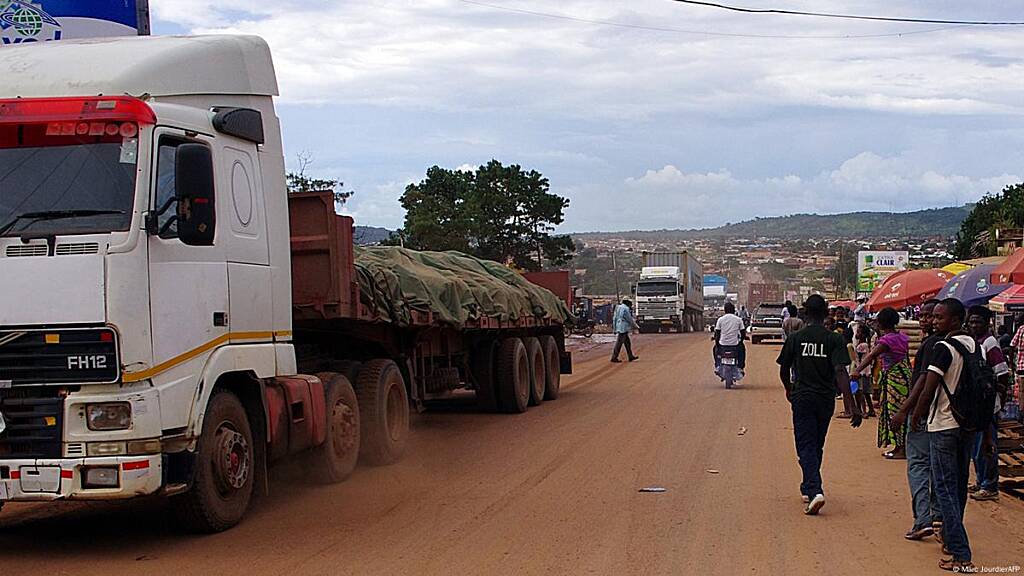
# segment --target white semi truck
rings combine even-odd
[[[405,447],[411,411],[460,388],[474,389],[483,407],[516,413],[557,396],[559,374],[570,369],[560,318],[533,313],[512,318],[477,315],[459,325],[442,322],[433,311],[396,305],[388,316],[388,291],[368,289],[354,267],[351,219],[336,215],[331,193],[287,196],[281,136],[273,100],[278,90],[269,48],[257,37],[214,36],[67,41],[0,49],[0,377],[0,501],[110,500],[158,493],[172,498],[174,511],[186,527],[201,531],[222,531],[240,521],[255,490],[267,491],[267,465],[288,455],[302,454],[307,474],[331,483],[348,477],[358,458],[375,465],[396,461]],[[525,280],[494,263],[515,294],[536,294]]]
[[[644,252],[643,265],[636,287],[636,318],[641,332],[659,332],[664,331],[688,332],[704,330],[703,309],[703,276],[701,264],[686,252]]]

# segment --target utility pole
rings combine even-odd
[[[612,251],[613,268],[614,280],[615,284],[616,296],[616,303],[621,302],[621,293],[620,289],[619,276],[617,264],[616,251]]]

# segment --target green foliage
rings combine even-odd
[[[752,238],[763,237],[813,239],[832,238],[876,238],[888,240],[895,238],[953,237],[971,210],[968,206],[925,210],[906,213],[861,212],[829,215],[802,214],[780,217],[761,218],[711,229],[689,230],[638,231],[614,233],[589,233],[575,235],[584,239],[622,238],[675,243],[696,239],[719,238]]]
[[[329,191],[333,193],[336,206],[343,206],[348,199],[352,196],[354,192],[349,190],[343,190],[344,185],[341,181],[332,179],[320,179],[308,177],[302,172],[298,173],[287,173],[286,178],[286,185],[289,194],[308,192],[322,192]]]
[[[955,254],[957,258],[962,259],[994,255],[996,249],[995,242],[995,230],[1001,228],[1024,228],[1024,183],[1007,186],[998,194],[989,194],[982,198],[963,222],[957,235]],[[978,237],[985,232],[989,232],[989,241],[978,244]]]
[[[501,262],[511,262],[523,269],[538,270],[543,259],[554,265],[565,264],[576,248],[568,236],[551,236],[556,226],[562,223],[569,200],[549,192],[549,181],[535,170],[525,171],[518,165],[504,166],[495,159],[473,172],[455,171],[434,166],[427,171],[426,178],[417,184],[410,184],[400,199],[406,213],[404,226],[389,242],[394,244],[401,243],[410,248],[424,250],[454,250]]]

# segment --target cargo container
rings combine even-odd
[[[700,331],[704,329],[703,304],[703,269],[701,263],[684,251],[680,252],[644,252],[642,256],[642,268],[636,291],[636,316],[642,332],[672,330],[679,332]]]

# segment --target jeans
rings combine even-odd
[[[973,433],[966,432],[959,428],[929,433],[933,482],[943,521],[942,533],[945,545],[955,560],[965,562],[971,561],[972,557],[968,537],[963,524],[964,514],[968,497],[968,480],[971,457],[975,439]]]
[[[925,427],[927,419],[922,419],[916,430],[910,430],[907,435],[906,448],[908,481],[912,498],[912,503],[914,518],[913,530],[917,530],[931,526],[934,521],[941,521],[941,515],[932,480],[930,453],[930,437]]]
[[[998,469],[998,452],[982,453],[982,446],[984,438],[984,433],[978,431],[974,447],[972,456],[975,466],[975,470],[978,486],[982,489],[988,491],[998,491],[999,470]],[[997,426],[994,418],[989,430],[995,443],[997,436]]]
[[[808,392],[791,398],[791,405],[796,449],[803,475],[803,479],[800,488],[802,494],[811,498],[823,493],[820,469],[823,457],[823,450],[829,425],[833,417],[835,402],[833,398],[818,396]]]
[[[627,354],[627,358],[633,359],[634,355],[632,350],[630,337],[629,333],[618,333],[616,343],[615,343],[612,355],[612,359],[618,359],[622,346],[625,346]]]

